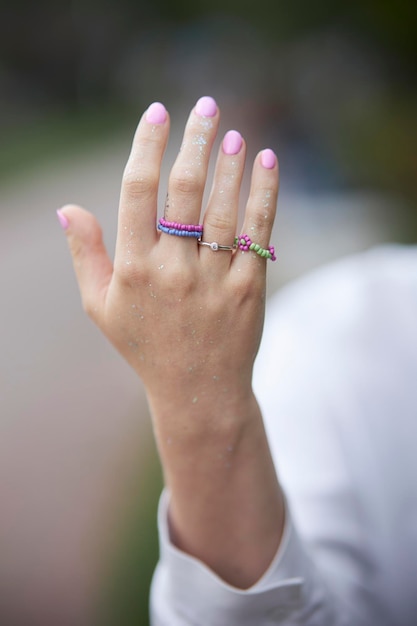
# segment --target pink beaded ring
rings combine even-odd
[[[234,243],[235,247],[243,251],[253,251],[257,253],[261,257],[275,261],[276,259],[274,246],[269,246],[267,249],[263,248],[258,244],[252,242],[250,238],[247,234],[242,234],[235,238]]]
[[[203,225],[184,224],[177,222],[168,221],[163,218],[159,218],[158,229],[165,233],[172,235],[187,237],[191,237],[200,238],[203,232]]]

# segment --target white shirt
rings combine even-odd
[[[260,402],[277,471],[287,499],[287,517],[283,540],[271,567],[255,585],[245,592],[227,585],[201,562],[179,551],[169,541],[166,518],[168,494],[162,495],[159,512],[160,560],[155,573],[151,593],[152,626],[274,626],[278,625],[339,626],[412,626],[417,624],[417,247],[387,246],[341,261],[317,271],[280,291],[269,303],[262,345],[255,370],[255,391]]]

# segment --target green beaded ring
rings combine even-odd
[[[270,246],[266,249],[255,243],[251,241],[250,237],[246,234],[242,234],[237,237],[235,237],[234,244],[235,247],[243,251],[253,251],[257,253],[261,257],[275,261],[276,259],[274,246]]]

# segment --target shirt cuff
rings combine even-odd
[[[283,624],[292,616],[297,615],[302,607],[309,603],[308,591],[305,581],[311,579],[312,565],[301,543],[294,527],[287,506],[284,532],[280,546],[269,568],[257,583],[245,590],[236,588],[226,583],[203,563],[176,548],[169,539],[168,518],[169,493],[163,491],[160,501],[158,515],[158,523],[160,547],[160,560],[154,575],[151,594],[151,603],[154,626],[198,624],[221,626],[251,626],[255,623],[259,626]]]

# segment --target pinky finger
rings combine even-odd
[[[252,259],[257,258],[261,261],[265,260],[261,258],[262,250],[268,250],[271,245],[270,240],[276,213],[276,207],[279,184],[279,173],[277,157],[271,149],[265,149],[259,153],[255,159],[252,174],[251,185],[241,235],[245,235],[249,246],[253,244],[259,247],[257,252],[252,249],[236,255],[237,263],[248,263]]]

